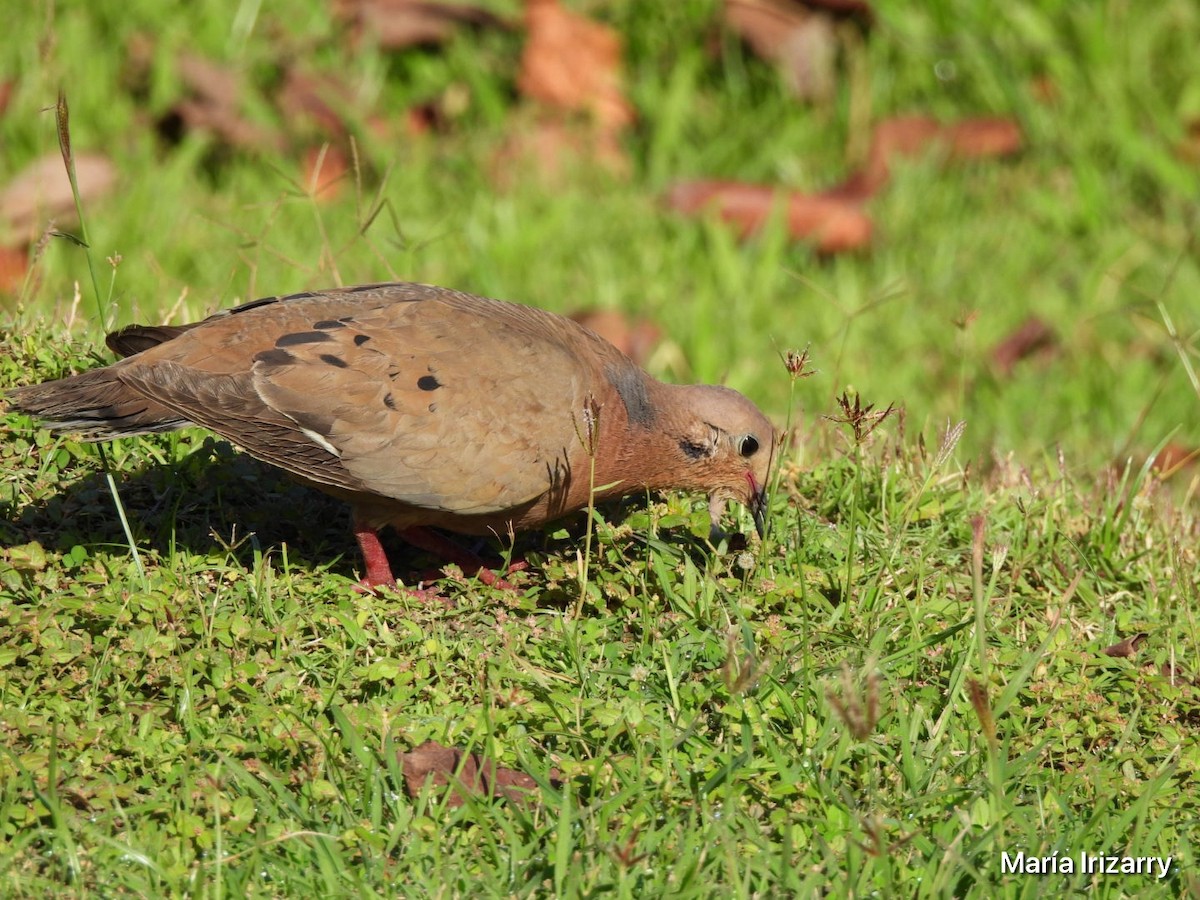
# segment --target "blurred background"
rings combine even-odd
[[[201,5],[132,0],[120,5],[57,1],[13,6],[0,56],[0,333],[70,329],[72,340],[99,348],[103,331],[136,320],[185,321],[257,296],[378,280],[420,280],[581,315],[664,379],[724,382],[749,394],[777,420],[799,423],[802,462],[822,451],[841,392],[904,408],[906,433],[934,443],[949,421],[967,420],[964,453],[985,468],[996,454],[1031,461],[1062,450],[1071,467],[1091,473],[1168,444],[1168,466],[1188,474],[1200,434],[1194,338],[1200,323],[1196,230],[1200,161],[1200,6],[1189,0],[1129,3],[820,0],[432,2],[409,0],[217,0]],[[55,108],[60,89],[69,107],[70,142],[83,197],[84,225],[76,218],[60,151]],[[808,346],[817,374],[793,387],[781,355]],[[80,240],[85,226],[102,298],[98,309]]]

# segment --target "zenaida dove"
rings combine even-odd
[[[571,320],[542,310],[426,285],[394,282],[260,299],[185,326],[131,326],[109,335],[106,344],[124,360],[67,378],[12,390],[10,404],[43,420],[47,426],[96,441],[198,425],[206,427],[295,478],[350,503],[366,567],[365,586],[396,583],[376,531],[389,524],[408,542],[445,553],[449,541],[426,529],[501,535],[542,525],[586,506],[594,486],[597,500],[653,489],[707,491],[714,530],[728,498],[748,505],[761,535],[766,504],[765,487],[777,440],[772,425],[753,403],[735,391],[719,386],[666,384],[651,377],[605,340]],[[479,572],[487,583],[497,582],[492,572]]]

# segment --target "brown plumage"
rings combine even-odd
[[[430,286],[402,283],[374,285],[261,299],[185,326],[132,326],[108,336],[108,347],[126,358],[104,368],[9,392],[10,403],[54,428],[96,440],[175,429],[190,424],[206,427],[304,482],[349,502],[371,585],[394,583],[375,531],[388,524],[417,546],[444,548],[426,529],[432,527],[468,534],[499,534],[536,527],[586,506],[594,484],[598,500],[654,488],[707,491],[714,527],[727,498],[748,504],[761,533],[767,477],[775,446],[775,429],[745,397],[724,387],[667,385],[652,378],[607,342],[574,321],[542,310]]]

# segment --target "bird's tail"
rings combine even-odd
[[[168,431],[189,424],[176,413],[142,395],[123,383],[114,367],[104,367],[54,381],[10,390],[5,398],[10,407],[32,415],[53,430],[75,433],[89,441],[102,441],[117,437]]]
[[[121,362],[110,366],[92,370],[55,381],[13,389],[5,396],[8,406],[38,418],[43,425],[54,430],[75,433],[87,440],[101,441],[113,438],[174,430],[190,423],[175,412],[141,394],[123,382],[120,377]],[[130,356],[177,336],[183,328],[134,326],[108,336],[109,347],[123,356]]]

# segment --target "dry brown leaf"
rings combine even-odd
[[[643,365],[661,338],[663,332],[653,323],[644,319],[632,318],[615,310],[591,310],[572,313],[570,318],[590,329],[613,345],[639,365]]]
[[[185,99],[178,102],[160,125],[160,130],[171,139],[179,139],[186,130],[210,132],[231,146],[247,149],[279,149],[280,141],[268,131],[246,120],[226,106],[216,106],[192,99]]]
[[[761,57],[774,61],[780,58],[792,30],[803,27],[813,14],[801,5],[787,0],[724,0],[724,18],[728,27],[736,33]]]
[[[292,132],[316,132],[331,138],[340,139],[345,137],[349,130],[340,110],[353,108],[355,104],[354,92],[334,75],[316,75],[305,72],[294,66],[288,68],[282,84],[276,94],[276,105]]]
[[[446,117],[437,103],[425,103],[408,108],[404,113],[403,122],[405,134],[414,137],[422,136],[441,131],[446,128]]]
[[[440,44],[448,40],[459,26],[466,25],[481,27],[509,28],[508,23],[488,10],[468,4],[425,2],[421,0],[334,0],[334,14],[351,26],[352,41],[356,44],[366,40],[383,49],[398,50],[416,46]]]
[[[1188,677],[1187,672],[1178,663],[1171,660],[1166,660],[1158,668],[1159,674],[1168,679],[1173,683],[1182,682],[1187,681]],[[1195,684],[1200,683],[1193,679],[1190,683]]]
[[[621,85],[621,40],[611,29],[561,7],[556,0],[526,0],[525,23],[528,33],[522,56],[518,87],[523,96],[559,110],[588,113],[603,133],[615,135],[631,124],[635,118],[633,109],[623,95]]]
[[[311,147],[304,151],[302,162],[304,182],[303,186],[310,195],[323,202],[329,202],[340,196],[350,170],[350,164],[344,152],[336,145],[325,145],[319,148]]]
[[[241,92],[242,82],[240,76],[225,65],[197,54],[185,52],[176,61],[177,71],[187,88],[201,101],[212,104],[235,103]]]
[[[1174,441],[1170,441],[1159,451],[1152,464],[1152,469],[1160,474],[1161,478],[1169,478],[1181,470],[1194,464],[1200,457],[1200,448],[1193,447]]]
[[[819,252],[831,254],[861,249],[869,245],[872,232],[872,221],[855,203],[828,196],[802,194],[767,185],[756,185],[733,182],[698,180],[677,183],[668,193],[667,205],[676,211],[693,215],[713,211],[724,221],[736,227],[741,237],[746,238],[762,229],[778,204],[782,203],[788,234],[794,239],[814,242]]]
[[[1055,352],[1058,346],[1057,335],[1051,327],[1037,316],[1030,316],[1016,329],[995,345],[991,352],[991,359],[1002,377],[1010,377],[1017,363],[1034,355],[1047,356]]]
[[[1135,656],[1141,643],[1149,636],[1148,633],[1141,632],[1130,636],[1117,643],[1105,648],[1102,652],[1107,656],[1119,658],[1131,658]]]
[[[1022,148],[1022,136],[1019,126],[1010,120],[998,118],[977,118],[950,124],[943,124],[928,116],[900,116],[881,122],[874,131],[866,165],[839,187],[827,192],[827,196],[836,196],[849,199],[865,199],[873,195],[886,184],[890,177],[890,166],[897,159],[916,156],[937,149],[951,160],[1012,155]]]
[[[223,64],[191,53],[183,53],[177,61],[178,73],[191,95],[180,100],[160,123],[160,130],[169,137],[180,137],[183,130],[209,131],[236,148],[263,150],[282,148],[282,141],[279,136],[245,118],[240,107],[242,81],[239,75]]]
[[[491,160],[490,175],[493,183],[502,188],[509,188],[523,176],[532,176],[542,183],[551,185],[559,183],[575,164],[591,164],[619,177],[627,175],[631,166],[616,135],[583,124],[543,118],[528,124],[515,124]]]
[[[1020,152],[1023,146],[1023,136],[1019,125],[1012,120],[996,117],[985,117],[965,120],[944,127],[943,131],[949,146],[951,158],[957,160],[1010,156]]]
[[[865,26],[870,25],[874,19],[874,13],[871,4],[865,0],[799,0],[805,5],[811,9],[828,13],[844,18],[852,19]]]
[[[824,100],[832,96],[836,86],[837,33],[833,17],[794,0],[725,0],[725,20],[730,29],[736,33],[760,56],[776,64],[788,88],[798,97],[808,100]]]
[[[434,786],[450,788],[447,805],[453,808],[463,805],[469,796],[502,797],[514,802],[529,803],[538,787],[536,780],[523,772],[499,766],[477,754],[464,755],[462,750],[428,741],[409,752],[399,754],[406,790],[411,797],[417,797],[430,780]],[[557,780],[558,776],[556,770],[551,770],[551,778]]]
[[[0,192],[0,233],[7,234],[2,240],[11,245],[29,243],[37,239],[51,220],[62,223],[75,221],[76,210],[69,179],[60,152],[54,151],[39,158],[20,171]],[[86,207],[111,191],[116,181],[116,169],[106,157],[93,153],[76,153],[74,159],[78,186],[82,203]]]
[[[29,252],[25,246],[15,247],[0,246],[0,294],[15,295],[19,293],[24,283],[29,265]]]

